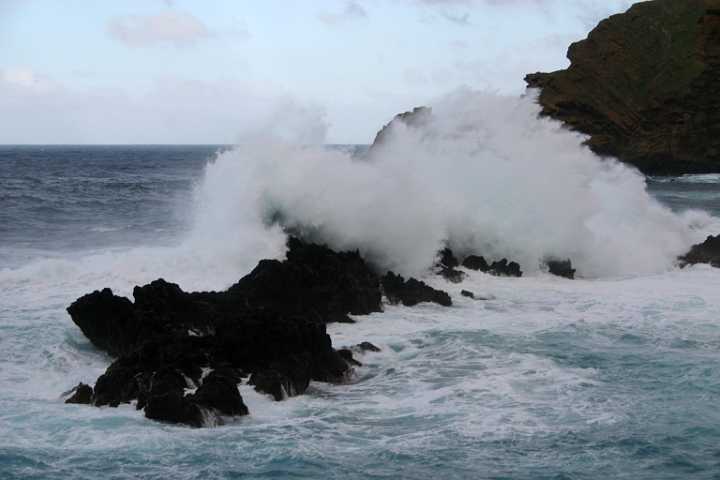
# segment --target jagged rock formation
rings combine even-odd
[[[443,306],[448,307],[452,305],[451,297],[445,292],[440,290],[434,289],[426,284],[413,278],[406,280],[403,277],[392,272],[388,272],[381,280],[383,290],[390,303],[395,304],[401,303],[405,306],[414,306],[420,303],[429,302],[436,303]]]
[[[513,261],[508,262],[508,260],[504,258],[491,264],[486,261],[484,257],[475,255],[470,255],[463,260],[462,265],[465,268],[486,273],[497,276],[522,277],[523,273],[519,264]]]
[[[66,404],[89,404],[92,402],[93,390],[90,386],[83,383],[80,383],[68,393],[72,394],[65,401]]]
[[[562,121],[572,128],[590,136],[588,144],[597,154],[615,156],[649,174],[673,174],[720,171],[720,71],[720,0],[655,0],[638,3],[626,12],[603,20],[589,35],[587,39],[570,45],[568,55],[571,65],[568,69],[551,73],[534,73],[525,78],[529,86],[540,89],[539,100],[543,114]]]
[[[710,236],[701,244],[694,245],[688,253],[678,259],[682,266],[702,263],[709,264],[714,267],[720,268],[720,235],[716,236]]]
[[[564,260],[552,259],[548,259],[545,263],[548,268],[548,272],[553,275],[566,278],[571,280],[575,278],[576,269],[573,268],[571,260],[568,259]]]
[[[457,259],[449,248],[446,248],[438,253],[439,259],[435,266],[437,273],[450,282],[455,283],[459,283],[464,280],[465,276],[464,272],[456,269],[460,264]]]
[[[237,388],[241,378],[250,374],[249,384],[279,400],[305,391],[310,381],[339,382],[345,379],[351,368],[348,361],[335,351],[326,332],[325,323],[346,319],[348,314],[366,314],[382,310],[379,279],[356,252],[336,253],[326,247],[289,239],[287,261],[264,260],[249,274],[225,292],[185,293],[178,285],[159,280],[133,290],[134,302],[117,296],[108,288],[83,296],[67,308],[71,318],[95,346],[117,358],[97,380],[94,389],[83,385],[76,387],[72,402],[114,406],[135,400],[148,418],[197,426],[220,421],[222,417],[248,414]]]
[[[377,133],[372,145],[374,147],[382,144],[390,133],[393,127],[399,123],[402,123],[409,126],[420,126],[429,119],[432,113],[432,108],[421,106],[415,108],[411,111],[404,112],[397,115]]]
[[[380,278],[356,252],[335,252],[324,246],[307,243],[290,237],[286,261],[262,260],[254,270],[224,292],[186,293],[177,285],[161,279],[133,290],[134,301],[117,296],[108,288],[82,296],[68,307],[68,311],[73,321],[96,347],[116,358],[93,386],[80,384],[71,391],[67,403],[81,403],[99,406],[114,406],[135,401],[137,409],[144,409],[146,418],[196,427],[221,423],[225,417],[247,415],[248,411],[237,387],[248,376],[247,384],[277,400],[301,394],[307,389],[311,380],[323,382],[343,382],[359,363],[353,357],[353,351],[378,351],[377,347],[366,342],[353,349],[335,350],[325,328],[328,322],[349,321],[348,315],[362,315],[382,311]],[[400,279],[401,296],[404,304],[415,304],[429,294],[430,300],[449,305],[451,301],[447,293],[435,290],[414,279]],[[383,281],[386,292],[393,290]]]

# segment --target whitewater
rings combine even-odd
[[[264,136],[235,147],[0,147],[0,477],[5,478],[438,478],[716,478],[720,468],[720,322],[720,271],[702,265],[679,270],[673,261],[691,245],[720,232],[720,175],[649,179],[610,159],[599,159],[581,145],[583,138],[548,120],[539,120],[533,95],[516,99],[462,89],[434,103],[432,117],[418,128],[395,124],[387,141],[376,148],[308,146]],[[64,405],[62,394],[79,382],[91,383],[112,360],[93,348],[63,310],[80,295],[105,286],[124,296],[135,286],[162,277],[188,290],[226,289],[264,258],[283,258],[286,228],[293,228],[336,249],[357,249],[376,266],[418,276],[453,295],[452,309],[427,304],[412,308],[386,306],[386,311],[328,327],[336,348],[370,340],[383,351],[362,356],[351,383],[340,385],[313,383],[306,394],[277,403],[241,384],[240,391],[252,414],[220,428],[194,429],[151,422],[129,405],[113,409]],[[460,254],[473,252],[518,260],[527,274],[521,279],[498,278],[475,272],[457,286],[429,273],[436,251],[447,244]],[[553,277],[542,270],[547,257],[571,258],[581,278],[574,281]],[[482,301],[461,297],[460,289],[472,290]]]

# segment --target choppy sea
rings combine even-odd
[[[154,146],[142,147],[4,147],[0,148],[0,478],[5,479],[216,479],[226,478],[453,479],[720,479],[720,269],[700,266],[651,274],[570,281],[539,272],[520,279],[496,278],[474,272],[459,286],[431,277],[428,281],[452,294],[456,305],[449,309],[431,305],[408,308],[388,306],[384,313],[356,318],[357,324],[329,326],[335,347],[371,341],[383,352],[365,355],[352,383],[341,385],[314,383],[305,395],[276,403],[241,384],[240,390],[252,414],[222,427],[195,429],[152,422],[132,407],[100,408],[63,404],[62,394],[81,381],[91,384],[112,360],[93,348],[63,310],[78,296],[105,285],[127,295],[133,286],[163,276],[189,290],[223,288],[246,273],[244,262],[215,257],[198,243],[192,249],[182,245],[194,227],[197,190],[209,160],[223,147]],[[647,179],[648,192],[675,212],[698,209],[720,218],[720,174]],[[488,300],[475,301],[459,296],[460,289],[471,290]]]

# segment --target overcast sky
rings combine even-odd
[[[584,37],[600,19],[628,8],[631,0],[116,0],[0,0],[0,144],[37,143],[234,143],[249,135],[294,132],[300,141],[326,141],[330,143],[370,143],[376,131],[396,113],[411,109],[462,85],[519,95],[523,90],[525,73],[565,68],[567,45]]]

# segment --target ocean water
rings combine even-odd
[[[670,266],[635,274],[601,275],[570,281],[532,270],[524,279],[496,278],[473,272],[458,286],[430,276],[427,281],[450,292],[456,304],[448,309],[428,304],[412,308],[388,306],[383,313],[357,318],[358,324],[328,327],[337,347],[369,341],[383,348],[381,353],[363,355],[352,382],[344,385],[313,383],[306,395],[275,403],[244,385],[239,386],[252,415],[218,428],[192,429],[148,421],[132,407],[98,408],[63,404],[62,394],[80,381],[92,383],[112,360],[94,349],[63,311],[77,296],[106,285],[125,295],[136,285],[163,276],[188,290],[222,288],[243,276],[260,256],[283,254],[275,231],[250,255],[229,247],[236,243],[235,223],[247,204],[227,204],[225,210],[210,200],[225,188],[230,199],[244,184],[228,179],[221,147],[178,147],[0,147],[0,478],[77,479],[176,478],[324,478],[641,479],[720,479],[720,270],[701,265],[681,270]],[[680,217],[688,210],[706,211],[693,236],[701,238],[720,224],[720,175],[648,179],[648,192]],[[459,296],[465,288],[489,300],[475,301]]]

